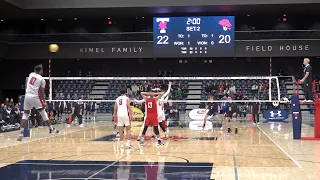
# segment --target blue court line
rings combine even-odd
[[[112,166],[121,160],[128,156],[128,154],[125,155],[119,159],[110,164],[97,172],[85,179],[86,180],[88,180],[92,178],[100,173],[105,170]],[[139,148],[136,149],[131,152],[131,154],[141,149]],[[147,146],[146,144],[145,148]]]
[[[235,180],[238,180],[238,176],[237,163],[235,153],[233,148],[233,154],[234,168],[235,176]]]

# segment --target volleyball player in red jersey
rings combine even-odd
[[[164,92],[160,92],[156,93],[152,92],[146,93],[148,92],[141,92],[141,95],[145,101],[145,127],[144,127],[140,141],[140,146],[144,147],[144,137],[148,128],[148,126],[153,126],[155,135],[156,135],[157,141],[157,147],[161,147],[163,144],[161,138],[160,140],[158,125],[158,113],[157,104],[160,98],[163,96]]]

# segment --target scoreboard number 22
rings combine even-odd
[[[166,35],[162,36],[157,36],[157,44],[169,44],[168,39],[169,41],[169,37]]]

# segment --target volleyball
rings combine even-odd
[[[60,47],[56,44],[50,44],[49,47],[49,51],[53,53],[54,53],[58,52],[59,48]]]

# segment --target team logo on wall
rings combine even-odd
[[[232,25],[228,19],[223,19],[218,22],[218,24],[222,26],[224,31],[231,30],[232,29]]]
[[[288,111],[287,111],[280,109],[276,109],[272,110],[268,110],[264,112],[264,118],[270,121],[282,121],[286,119],[288,119],[289,114]]]
[[[167,25],[167,23],[171,20],[168,18],[157,18],[156,20],[159,24],[158,25],[159,30],[160,28],[160,33],[166,33]]]

